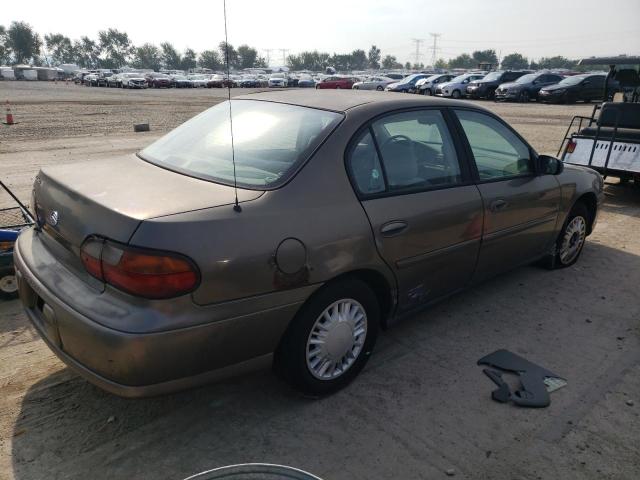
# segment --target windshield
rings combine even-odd
[[[236,176],[238,185],[252,187],[267,187],[278,183],[303,162],[342,119],[342,114],[286,104],[249,100],[232,100],[232,107]],[[140,152],[141,158],[161,166],[195,177],[230,185],[234,183],[229,116],[229,102],[225,101],[209,109],[185,123]]]
[[[587,77],[582,75],[578,75],[576,76],[571,76],[566,78],[561,81],[560,81],[558,85],[574,85],[578,84],[582,81]]]
[[[463,81],[468,78],[469,78],[473,77],[469,74],[463,74],[453,78],[451,81],[451,83],[458,83]]]
[[[440,75],[434,75],[430,76],[425,79],[425,83],[432,82],[436,80],[442,76]]]
[[[520,84],[533,82],[540,75],[536,74],[527,74],[517,79],[515,83],[522,83]]]
[[[483,78],[481,79],[484,81],[490,81],[499,80],[502,75],[502,72],[492,72],[488,74]]]

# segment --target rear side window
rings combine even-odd
[[[385,187],[383,173],[376,147],[372,136],[369,129],[361,133],[353,145],[350,156],[350,173],[359,192],[365,195],[377,193],[384,191]]]
[[[286,180],[299,164],[305,161],[342,119],[342,114],[287,104],[250,100],[232,100],[233,138],[237,184],[246,187],[274,187]],[[150,162],[191,176],[229,185],[234,184],[230,127],[229,101],[214,106],[185,123],[140,152],[140,157]]]
[[[462,175],[452,140],[441,112],[436,110],[420,110],[388,115],[372,123],[371,127],[359,136],[354,145],[348,158],[350,174],[361,195],[387,191],[394,192],[417,191],[456,185],[462,182]]]
[[[503,124],[489,115],[477,112],[464,110],[457,110],[456,112],[471,148],[479,175],[480,180],[492,180],[524,175],[533,173],[533,169],[529,147],[523,142],[509,129]]]

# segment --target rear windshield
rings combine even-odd
[[[274,187],[286,180],[299,164],[304,162],[340,121],[343,116],[338,113],[292,105],[252,100],[231,100],[237,185],[251,188]],[[234,184],[229,113],[229,102],[225,101],[207,110],[185,123],[140,152],[141,158],[150,162],[191,176],[229,185]]]

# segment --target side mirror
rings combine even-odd
[[[564,170],[564,166],[563,162],[556,158],[551,156],[545,155],[539,155],[535,160],[536,172],[541,175],[556,175],[560,174]]]

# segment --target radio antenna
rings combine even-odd
[[[233,207],[234,211],[239,212],[242,210],[239,204],[238,197],[237,181],[235,157],[235,153],[233,133],[233,120],[232,115],[231,92],[230,67],[229,52],[229,46],[227,30],[226,0],[223,0],[224,21],[225,39],[225,58],[227,74],[227,80],[226,78],[228,97],[230,127],[233,169],[235,202]]]

